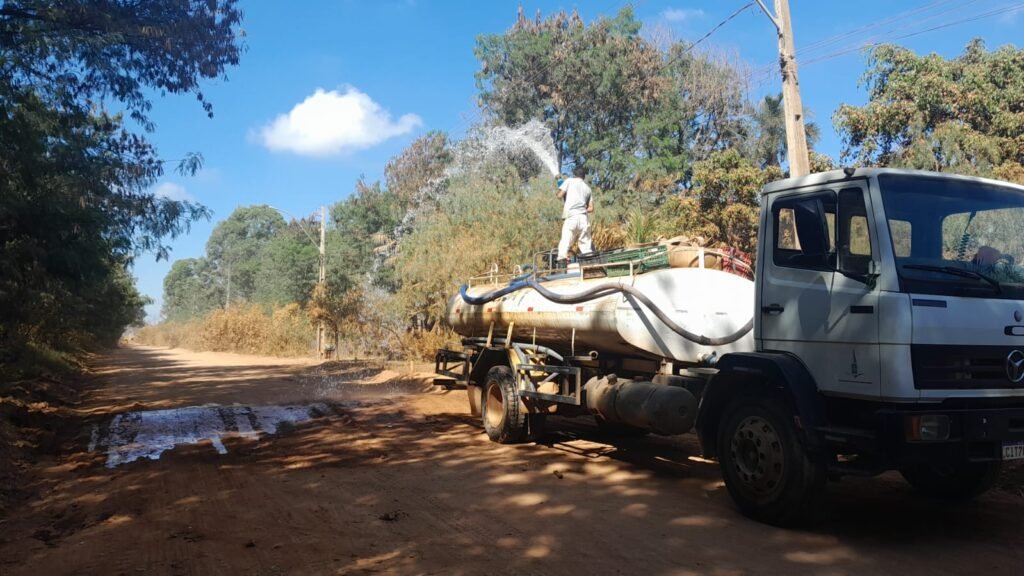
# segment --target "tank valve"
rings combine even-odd
[[[698,359],[701,363],[707,366],[713,366],[717,363],[718,359],[717,352],[712,352],[701,355]]]

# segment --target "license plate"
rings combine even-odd
[[[1002,460],[1017,460],[1024,459],[1024,442],[1014,442],[1010,443],[1005,443],[1003,447]]]

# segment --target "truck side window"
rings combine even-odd
[[[895,257],[902,258],[910,257],[912,253],[912,224],[905,220],[889,219],[888,223],[894,249]]]
[[[838,233],[839,241],[838,252],[840,269],[847,273],[858,274],[868,274],[871,257],[871,245],[864,194],[860,188],[848,188],[839,191],[839,214]]]
[[[833,270],[835,265],[835,230],[836,198],[834,193],[828,192],[817,195],[776,201],[772,209],[775,233],[775,241],[773,253],[773,262],[778,266],[819,270]]]

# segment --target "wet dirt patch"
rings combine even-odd
[[[256,406],[226,406],[210,405],[158,410],[128,412],[117,415],[105,426],[95,426],[92,431],[88,450],[106,452],[106,468],[112,468],[144,458],[156,461],[166,451],[182,445],[209,441],[220,455],[228,453],[223,441],[226,438],[256,438],[263,434],[275,434],[279,429],[311,420],[330,412],[326,403],[317,403],[306,405]]]

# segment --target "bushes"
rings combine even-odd
[[[225,310],[216,310],[203,318],[185,322],[167,322],[157,325],[144,327],[136,332],[134,340],[145,345],[176,347],[201,350],[281,356],[303,356],[313,354],[315,346],[315,328],[305,312],[296,304],[290,304],[273,310],[269,315],[256,306],[238,306]]]

